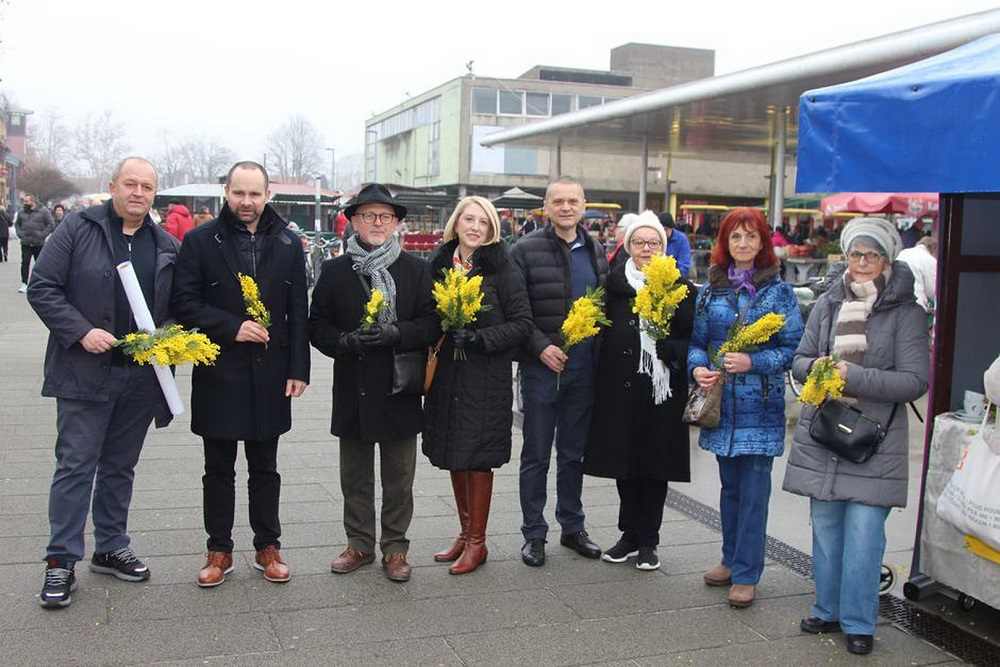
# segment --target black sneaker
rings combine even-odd
[[[135,582],[145,580],[150,577],[150,572],[147,566],[138,559],[130,547],[126,547],[104,554],[94,554],[90,563],[89,568],[92,572],[112,575],[122,580]]]
[[[637,569],[645,571],[652,571],[660,568],[660,562],[655,547],[640,547],[638,553],[638,559],[636,565]]]
[[[632,542],[628,540],[623,536],[617,543],[602,554],[602,560],[612,563],[623,563],[629,558],[637,556],[639,552]]]
[[[39,600],[42,607],[50,609],[56,609],[68,606],[71,602],[71,592],[76,589],[77,584],[73,567],[63,567],[54,562],[50,562],[45,571],[43,588],[39,596]]]

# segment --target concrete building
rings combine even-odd
[[[413,97],[367,121],[364,180],[439,191],[456,198],[472,193],[493,197],[514,186],[538,194],[553,177],[564,173],[582,179],[590,201],[616,202],[626,209],[637,208],[642,161],[635,151],[610,150],[599,154],[541,144],[482,147],[479,140],[493,133],[654,90],[714,77],[715,51],[630,43],[611,50],[609,70],[586,70],[558,67],[536,66],[515,79],[500,79],[475,75],[469,63],[470,73]],[[687,160],[681,170],[676,157],[671,165],[665,155],[651,154],[647,164],[649,189],[646,207],[661,211],[672,187],[696,198],[722,194],[761,202],[767,191],[767,165],[749,164],[735,157],[731,162]],[[669,173],[684,173],[684,184],[671,183]]]

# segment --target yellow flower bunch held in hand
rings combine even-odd
[[[271,323],[269,312],[260,299],[259,289],[257,284],[251,276],[239,273],[238,277],[247,314],[256,322],[265,328],[269,328]]]
[[[117,340],[114,345],[122,348],[123,353],[140,365],[150,364],[160,366],[174,366],[186,363],[213,365],[220,350],[219,346],[211,342],[207,336],[196,329],[186,330],[180,325],[174,325],[157,329],[153,332],[141,331],[127,334],[124,338]]]
[[[359,328],[363,331],[371,331],[377,326],[380,315],[386,306],[386,301],[383,293],[377,289],[372,289],[370,298],[365,306],[364,315],[360,323]]]
[[[567,316],[561,327],[561,332],[564,342],[560,349],[567,354],[570,348],[586,339],[598,335],[600,325],[611,325],[604,312],[604,290],[602,286],[592,290],[588,288],[584,296],[580,297],[574,301]],[[560,384],[557,375],[557,391]]]
[[[769,341],[771,337],[783,328],[785,324],[785,315],[769,312],[751,324],[742,324],[738,321],[731,326],[725,342],[716,350],[710,345],[708,351],[710,361],[714,367],[720,370],[723,382],[727,374],[720,362],[726,353],[747,353],[756,351],[758,346]]]
[[[827,398],[836,399],[842,397],[845,383],[836,368],[837,359],[830,357],[825,357],[816,361],[811,368],[798,401],[815,406],[820,406]]]
[[[688,285],[677,284],[681,277],[674,256],[659,255],[654,257],[641,269],[645,277],[645,285],[637,291],[633,308],[633,312],[640,315],[640,327],[656,341],[669,336],[671,321],[678,306],[688,294]]]
[[[482,303],[484,296],[482,289],[482,275],[470,277],[461,269],[453,268],[442,271],[442,279],[434,283],[433,292],[437,312],[441,320],[443,331],[465,328],[476,321],[479,313],[488,311],[491,306]],[[454,353],[454,359],[466,359],[465,350],[456,347]]]

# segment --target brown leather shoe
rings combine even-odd
[[[755,597],[755,585],[750,585],[733,584],[731,588],[728,597],[729,605],[735,608],[745,608],[749,607],[753,604]]]
[[[350,573],[362,566],[374,562],[375,557],[374,553],[365,553],[349,545],[331,564],[331,572],[341,574]]]
[[[730,568],[720,564],[714,567],[702,576],[706,585],[719,587],[724,586],[729,586],[732,580],[731,577],[732,572]]]
[[[225,575],[233,572],[233,558],[231,553],[212,551],[206,552],[206,563],[202,570],[198,573],[197,584],[201,587],[214,587],[219,585],[225,581]]]
[[[279,550],[273,545],[269,545],[256,552],[254,567],[263,572],[266,580],[277,583],[283,583],[289,581],[291,577],[290,570],[287,565],[283,563]]]
[[[383,565],[384,571],[388,579],[398,582],[405,582],[409,580],[413,570],[406,560],[405,554],[401,553],[389,553],[383,559]]]

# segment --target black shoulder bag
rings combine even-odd
[[[898,403],[894,405],[887,424],[884,426],[879,422],[867,416],[860,410],[838,399],[826,399],[815,412],[808,432],[813,439],[844,459],[860,464],[866,462],[875,454],[888,431],[898,408]]]

